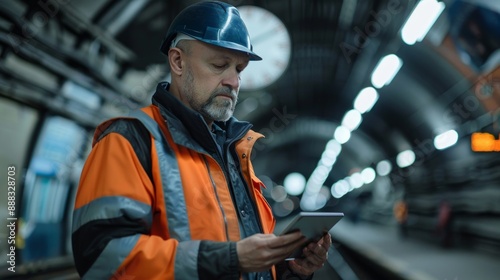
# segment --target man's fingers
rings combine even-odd
[[[327,250],[320,246],[316,244],[310,244],[309,246],[305,248],[304,253],[304,257],[310,262],[315,265],[320,265],[324,262],[326,261],[327,255]]]
[[[291,255],[293,252],[303,246],[307,241],[308,240],[304,237],[300,237],[300,238],[296,240],[291,243],[289,243],[285,246],[279,247],[274,249],[277,255],[278,262],[279,261],[280,261]]]
[[[272,256],[273,262],[279,262],[283,260],[287,257],[291,255],[294,251],[298,249],[306,243],[307,239],[299,233],[288,234],[291,236],[280,236],[273,240],[272,239],[273,244],[267,244],[272,251]]]
[[[321,244],[314,244],[317,245],[312,248],[313,252],[317,254],[318,255],[325,255],[328,250],[330,248],[325,245],[327,244],[323,244],[319,243]]]
[[[287,247],[294,244],[295,243],[300,244],[296,246],[293,247],[301,246],[299,245],[306,241],[305,237],[299,232],[295,232],[288,234],[279,236],[272,240],[269,240],[269,245],[268,243],[269,248],[276,249],[283,247]]]
[[[327,248],[329,248],[332,242],[331,234],[327,233],[323,236],[322,241],[322,243],[326,245]]]
[[[328,256],[328,251],[331,245],[331,237],[329,233],[325,233],[325,234],[318,242],[314,242],[307,245],[303,252],[305,257],[297,259],[290,262],[290,266],[293,271],[300,274],[309,275],[318,269],[322,267],[327,260]]]
[[[301,260],[294,260],[289,263],[289,264],[292,269],[295,273],[298,273],[304,275],[309,275],[312,273],[303,263],[305,262]]]
[[[257,235],[261,238],[266,239],[275,238],[277,237],[273,234],[255,234]]]

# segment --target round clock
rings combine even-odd
[[[291,40],[287,28],[279,18],[267,10],[259,7],[246,5],[238,7],[241,17],[245,23],[249,33],[254,52],[264,59],[261,61],[252,61],[241,73],[241,90],[256,90],[264,88],[275,82],[285,71],[289,63],[291,54]]]

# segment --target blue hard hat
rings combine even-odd
[[[262,60],[262,58],[253,52],[248,31],[237,9],[233,6],[226,3],[214,1],[196,3],[189,6],[180,12],[174,19],[169,28],[160,48],[161,52],[167,55],[172,41],[178,33],[182,33],[201,41],[213,45],[237,51],[243,52],[249,55],[249,60]]]

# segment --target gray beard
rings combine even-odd
[[[221,98],[217,99],[217,91],[210,98],[201,108],[200,113],[205,117],[210,119],[214,121],[226,121],[230,119],[234,112],[235,106],[237,102],[233,102],[232,100],[224,99]]]
[[[224,87],[216,90],[212,92],[210,98],[203,104],[198,104],[194,98],[195,93],[194,86],[194,78],[189,68],[186,74],[186,82],[184,85],[183,90],[188,100],[189,104],[194,110],[198,112],[206,119],[214,121],[226,121],[230,119],[234,112],[237,101],[237,93],[233,91],[228,87]],[[220,94],[230,95],[233,96],[234,100],[230,100],[223,98],[215,98]]]

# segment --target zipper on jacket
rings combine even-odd
[[[250,181],[245,180],[245,176],[243,174],[241,167],[241,160],[236,151],[235,150],[236,156],[235,163],[238,162],[237,170],[246,190],[250,200],[251,206],[256,214],[256,218],[259,229],[261,233],[264,233],[262,220],[260,216],[260,212],[256,204],[256,198],[254,193],[253,195],[253,184],[250,173],[248,174],[248,178]],[[233,156],[230,151],[229,147],[244,136],[248,130],[244,130],[234,139],[227,146],[226,154],[233,158]],[[266,199],[265,201],[271,209]],[[253,151],[253,144],[251,149]]]
[[[228,230],[228,224],[226,216],[219,197],[218,194],[215,183],[212,176],[211,172],[206,156],[203,156],[209,175],[214,191],[217,201],[223,217],[223,222],[224,224],[227,241],[230,241]]]
[[[264,233],[262,222],[260,215],[261,214],[256,204],[256,199],[255,194],[251,193],[252,191],[253,193],[253,183],[250,174],[248,176],[250,180],[250,182],[246,182],[245,178],[242,174],[242,171],[240,167],[238,167],[238,171],[242,179],[242,182],[247,186],[244,186],[246,189],[248,193],[250,202],[251,203],[250,207],[252,207],[254,212],[256,213],[255,218],[257,222],[257,224],[261,233]],[[267,200],[264,200],[267,205],[271,208],[268,203]],[[241,163],[239,163],[240,165],[241,167]]]

